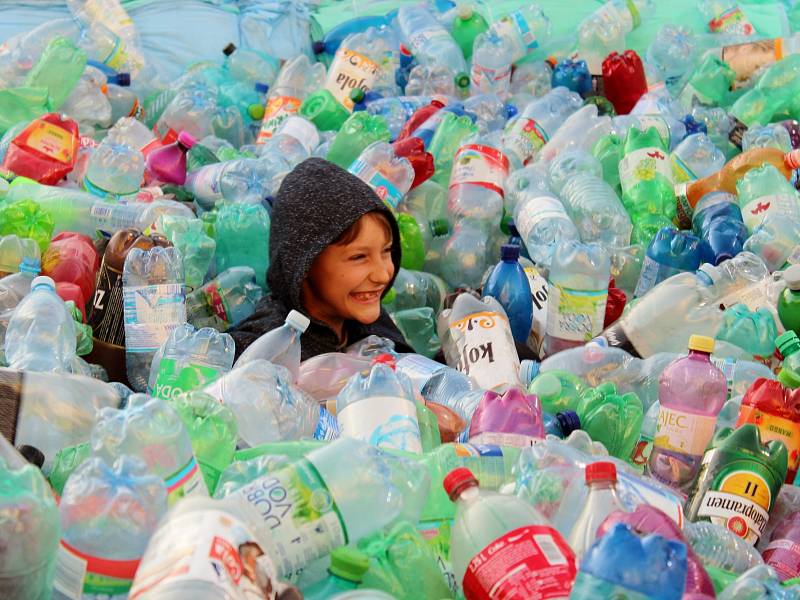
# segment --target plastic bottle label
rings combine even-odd
[[[205,584],[209,594],[224,598],[238,598],[274,600],[288,587],[277,580],[277,571],[268,553],[264,551],[247,524],[227,512],[216,510],[204,510],[185,513],[168,519],[151,538],[146,556],[137,572],[135,582],[129,596],[130,600],[135,600],[147,592],[155,592],[168,586],[178,590],[184,586]]]
[[[327,410],[324,406],[320,406],[320,418],[313,436],[315,440],[326,441],[330,441],[336,439],[340,436],[340,427],[337,418]]]
[[[483,389],[492,389],[505,385],[519,383],[519,362],[507,317],[494,312],[487,311],[475,313],[449,325],[449,329],[457,354],[456,369],[469,376]]]
[[[676,268],[663,265],[654,260],[650,256],[645,256],[642,267],[641,273],[634,292],[634,297],[641,297],[649,291],[656,285],[669,277],[682,271]]]
[[[130,589],[140,561],[136,560],[118,560],[106,559],[82,553],[62,540],[60,544],[56,558],[55,576],[53,588],[71,600],[79,600],[85,594],[111,596],[125,596]]]
[[[737,470],[729,473],[716,485],[717,489],[706,491],[703,497],[697,513],[697,517],[706,517],[713,523],[725,528],[754,545],[763,534],[769,519],[769,512],[772,502],[770,486],[758,473],[748,470]]]
[[[671,136],[668,124],[665,119],[659,116],[647,115],[638,116],[639,123],[636,127],[645,133],[650,128],[655,128],[668,148],[671,143]]]
[[[217,379],[223,374],[223,370],[208,365],[193,363],[186,364],[175,359],[162,357],[160,363],[157,379],[152,393],[154,397],[171,400],[183,393],[195,390],[199,390]]]
[[[122,273],[108,266],[104,259],[99,272],[95,291],[87,323],[92,327],[94,337],[106,343],[118,346],[125,346],[125,334],[123,314],[123,296]]]
[[[361,440],[377,447],[416,453],[422,453],[421,436],[414,402],[405,398],[389,396],[372,396],[349,404],[336,415],[342,436]]]
[[[582,290],[575,290],[551,283],[549,287],[547,326],[547,334],[551,337],[572,341],[588,342],[602,331],[604,322],[608,294],[607,290],[586,291]]]
[[[741,210],[744,223],[750,232],[752,231],[763,222],[766,217],[771,214],[782,213],[781,208],[789,202],[796,204],[798,200],[778,194],[760,197],[746,204]]]
[[[189,461],[180,469],[170,476],[165,479],[168,494],[167,498],[169,507],[173,506],[180,499],[193,496],[204,497],[208,497],[208,491],[205,482],[199,469],[198,464],[193,454]]]
[[[403,193],[377,169],[363,160],[359,158],[351,164],[348,171],[372,187],[378,197],[393,210],[395,210],[404,197]]]
[[[732,87],[733,91],[747,84],[751,77],[763,67],[780,60],[784,57],[783,48],[783,40],[779,38],[774,38],[734,45],[724,46],[721,52],[721,59],[729,65],[737,75]]]
[[[697,179],[697,176],[691,168],[676,154],[672,154],[671,157],[672,160],[673,176],[675,183],[685,183]]]
[[[215,322],[211,325],[221,331],[228,329],[231,321],[227,308],[218,283],[213,282],[201,288],[205,302],[209,309]]]
[[[272,137],[274,133],[283,122],[290,116],[297,114],[302,103],[301,99],[290,96],[276,96],[270,98],[267,102],[261,126],[256,143],[263,144]]]
[[[563,205],[555,198],[548,196],[543,196],[534,199],[526,204],[530,209],[519,212],[515,224],[523,240],[528,240],[532,234],[535,227],[540,223],[548,219],[561,218],[567,218]]]
[[[379,75],[381,67],[369,58],[357,52],[340,46],[329,72],[326,82],[326,88],[338,102],[350,111],[352,111],[354,104],[350,97],[351,90],[360,89],[366,93],[372,88]]]
[[[511,70],[510,63],[506,68],[500,69],[494,69],[483,66],[473,61],[471,72],[471,81],[473,88],[473,94],[475,89],[480,93],[493,93],[491,92],[506,90],[510,84]]]
[[[494,31],[500,36],[516,39],[527,51],[531,51],[535,49],[539,46],[538,41],[521,11],[514,11],[508,15],[503,17],[497,22],[493,26]],[[524,54],[519,56],[515,55],[514,61],[519,60]]]
[[[757,425],[761,436],[762,444],[777,439],[785,445],[788,453],[788,471],[797,471],[800,464],[800,423],[760,410],[752,405],[742,404],[736,424],[737,428],[743,424],[750,423]]]
[[[465,572],[462,587],[465,597],[471,600],[489,600],[503,598],[535,598],[543,600],[568,597],[577,571],[574,554],[562,537],[555,529],[546,526],[532,525],[515,529],[497,539],[472,558]]]
[[[526,345],[532,350],[538,353],[543,343],[547,325],[548,305],[548,298],[549,286],[545,277],[542,276],[535,267],[525,267],[524,269],[531,290],[533,309],[533,318],[531,332]]]
[[[635,506],[641,504],[646,504],[659,509],[671,518],[679,527],[683,527],[684,519],[682,498],[665,487],[657,484],[653,481],[646,478],[632,476],[618,470],[617,493],[624,505]]]
[[[549,140],[549,135],[537,121],[528,118],[520,117],[513,121],[506,130],[504,137],[504,145],[517,156],[518,159],[525,165],[529,164],[539,151]]]
[[[785,580],[797,577],[800,573],[800,544],[795,543],[787,539],[779,539],[771,542],[763,552],[762,555],[765,563],[772,567],[778,574],[781,580]]]
[[[90,209],[89,213],[94,227],[101,231],[111,233],[124,228],[136,226],[141,209],[133,205],[129,205],[122,203],[111,204],[106,202],[96,202]]]
[[[715,18],[710,20],[708,24],[709,31],[713,33],[726,33],[746,35],[751,35],[754,31],[753,27],[739,6],[734,6],[723,12]]]
[[[543,442],[543,439],[522,434],[495,432],[485,432],[469,438],[470,443],[482,445],[492,445],[519,448],[529,447]]]
[[[667,182],[672,183],[672,170],[666,154],[659,148],[651,147],[635,150],[627,154],[619,163],[619,169],[620,181],[623,193],[627,194],[638,183],[642,181],[653,181],[659,176],[663,177]]]
[[[502,197],[504,196],[503,183],[508,174],[509,164],[507,157],[494,148],[479,144],[468,144],[460,148],[454,158],[450,184],[450,189],[463,184],[468,184],[481,186],[493,191]]]
[[[30,148],[37,151],[46,156],[64,164],[72,164],[74,160],[74,152],[76,144],[71,132],[55,124],[39,119],[33,125],[25,144]]]
[[[702,456],[713,436],[717,417],[690,413],[668,408],[662,405],[659,410],[659,415],[654,438],[654,446],[663,449],[693,456]]]
[[[311,561],[329,554],[334,548],[348,544],[345,528],[334,500],[318,472],[308,460],[300,460],[272,474],[261,478],[237,491],[229,498],[247,517],[247,522],[257,524],[256,531],[264,532],[258,538],[269,545],[267,553],[276,563],[280,575],[289,578]]]
[[[155,351],[163,344],[177,325],[186,322],[185,285],[181,284],[165,284],[125,287],[123,291],[123,301],[125,325],[125,342],[126,352],[133,353]]]

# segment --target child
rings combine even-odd
[[[230,332],[236,343],[236,358],[261,335],[283,324],[290,310],[295,309],[309,317],[311,324],[301,338],[302,360],[324,353],[340,351],[370,335],[377,335],[392,340],[398,352],[413,352],[380,303],[381,299],[390,289],[400,265],[399,230],[394,216],[367,184],[334,164],[319,158],[310,158],[300,164],[286,176],[277,194],[271,214],[269,284],[271,294],[261,301],[253,315]]]

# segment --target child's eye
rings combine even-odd
[[[363,254],[358,254],[350,257],[349,260],[354,261],[360,260],[365,258],[365,255]]]
[[[390,245],[389,247],[383,249],[383,252],[384,254],[391,253],[391,251],[392,249]]]

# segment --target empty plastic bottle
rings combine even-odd
[[[609,247],[622,247],[630,244],[632,227],[631,218],[614,190],[600,177],[586,173],[580,173],[570,179],[561,192],[561,196],[564,206],[579,232],[581,241],[588,243],[599,243]],[[566,153],[562,152],[559,158]]]
[[[510,97],[510,87],[512,60],[513,54],[512,45],[508,38],[491,31],[478,35],[475,40],[472,58],[471,77],[471,95],[492,93],[504,98]]]
[[[83,183],[86,190],[100,197],[109,197],[117,199],[136,194],[141,184],[145,168],[144,158],[140,152],[126,145],[105,141],[94,149],[89,159],[86,174],[83,179]]]
[[[638,439],[643,419],[643,405],[637,394],[630,392],[624,394],[618,393],[615,384],[609,380],[582,393],[575,410],[580,420],[582,427],[595,441],[603,443],[610,455],[625,459],[630,456]]]
[[[408,159],[397,155],[392,145],[385,142],[379,141],[367,146],[349,167],[349,171],[367,183],[385,203],[393,209],[396,209],[410,188],[414,180],[415,173]]]
[[[753,169],[747,172],[741,180],[736,185],[739,203],[745,224],[751,232],[770,214],[776,213],[800,223],[800,204],[797,193],[793,187],[773,165],[766,165],[762,167]]]
[[[374,29],[352,34],[342,41],[328,70],[325,88],[330,91],[334,98],[349,111],[353,110],[354,103],[350,96],[351,91],[359,89],[367,93],[387,77],[381,74],[384,69],[394,70],[391,60],[387,58],[387,53],[391,57],[391,48],[387,47],[385,42]]]
[[[491,31],[508,39],[511,45],[512,51],[511,61],[515,63],[530,53],[548,42],[551,34],[551,22],[538,4],[529,3],[501,17],[490,25]]]
[[[745,241],[743,247],[745,251],[751,252],[762,258],[771,272],[785,268],[788,260],[793,256],[795,251],[796,241],[800,235],[800,223],[778,212],[774,214],[767,214],[761,223],[754,228],[750,236]]]
[[[503,183],[509,172],[509,161],[500,149],[499,134],[491,134],[485,137],[481,136],[465,140],[454,156],[448,192],[448,201],[451,212],[457,216],[479,218],[491,222],[498,223],[502,214],[504,192]]]
[[[212,210],[217,202],[256,204],[261,202],[277,188],[276,178],[291,170],[286,162],[267,159],[253,159],[245,158],[210,164],[188,174],[185,183],[187,190],[191,192],[198,204],[205,210]]]
[[[592,90],[592,79],[585,60],[577,60],[567,57],[558,62],[555,66],[553,70],[551,85],[554,87],[564,87],[577,94],[586,95]]]
[[[600,74],[602,61],[611,51],[621,52],[624,48],[626,34],[639,26],[643,16],[647,17],[652,9],[653,3],[649,0],[634,0],[625,4],[619,0],[610,0],[597,9],[580,23],[578,27],[578,44],[579,54],[587,60],[591,73]]]
[[[354,548],[344,546],[334,549],[330,554],[330,566],[327,570],[328,574],[326,578],[303,590],[303,597],[312,600],[327,600],[337,594],[341,594],[347,591],[357,589],[363,581],[363,577],[370,567],[369,556]]]
[[[261,288],[255,283],[255,273],[251,267],[242,266],[228,268],[211,281],[186,296],[187,320],[197,328],[212,327],[220,331],[224,331],[236,325],[251,315],[262,296]]]
[[[708,262],[711,258],[709,250],[705,245],[702,240],[686,232],[682,232],[671,227],[665,227],[658,231],[648,247],[643,263],[639,280],[634,295],[638,297],[642,296],[663,280],[679,272],[696,271],[703,262]]]
[[[366,107],[366,111],[372,115],[381,116],[386,122],[392,135],[392,139],[396,139],[404,125],[413,114],[417,110],[429,104],[431,100],[429,96],[415,96],[408,95],[404,96],[381,98],[371,102]]]
[[[533,315],[533,306],[531,300],[531,291],[527,276],[518,261],[520,250],[519,246],[511,245],[503,245],[501,252],[501,262],[496,265],[483,288],[484,296],[492,296],[500,302],[509,318],[509,323],[514,339],[520,343],[526,343],[531,331]]]
[[[598,527],[610,513],[616,510],[624,510],[616,492],[617,472],[615,464],[611,462],[598,461],[587,465],[585,469],[585,482],[590,491],[580,512],[576,517],[568,542],[578,559],[583,557],[595,541]]]
[[[153,150],[148,154],[146,163],[148,173],[157,181],[179,185],[183,185],[186,181],[186,154],[196,142],[195,138],[185,131],[181,131],[174,142]]]
[[[216,243],[210,236],[206,234],[203,222],[199,219],[175,215],[163,215],[159,220],[159,229],[168,237],[180,254],[183,261],[186,285],[188,290],[193,290],[202,285],[211,264],[216,247]]]
[[[235,204],[226,204],[219,210],[215,223],[215,238],[217,243],[216,258],[216,268],[219,273],[231,267],[250,266],[255,273],[256,281],[261,288],[266,288],[266,275],[269,264],[269,234],[270,222],[267,210],[260,204]]]
[[[763,550],[763,559],[765,563],[774,569],[781,581],[785,581],[800,576],[800,563],[798,563],[798,522],[800,518],[800,513],[794,512],[786,516],[772,532],[769,545]],[[757,565],[758,555],[750,545],[735,536],[730,536],[738,542],[738,546],[730,545],[730,551],[726,554],[730,560],[748,552],[751,559],[747,565],[747,569]],[[697,523],[692,526],[697,527],[703,525],[710,527],[714,525]],[[741,572],[746,569],[735,570],[728,567],[728,571]],[[731,551],[735,548],[736,552]]]
[[[181,257],[175,247],[164,248],[156,246],[148,251],[134,246],[125,259],[123,273],[123,301],[125,325],[125,342],[127,377],[135,391],[146,391],[153,355],[169,337],[172,330],[186,322],[185,295],[185,282]]]
[[[713,33],[745,36],[749,36],[755,33],[755,29],[742,10],[738,3],[732,0],[705,0],[700,3],[700,8],[708,22],[708,30]]]
[[[451,288],[478,288],[486,271],[490,264],[491,232],[492,228],[490,223],[476,218],[464,218],[457,221],[450,237],[444,245],[440,271],[441,276]]]
[[[274,364],[281,365],[289,369],[294,379],[298,378],[301,352],[301,335],[308,328],[310,321],[306,316],[292,309],[286,318],[285,324],[264,334],[251,344],[239,357],[234,366],[238,368],[254,360],[267,360]]]
[[[59,505],[62,529],[61,542],[59,550],[57,576],[54,583],[55,598],[93,598],[103,596],[122,598],[127,596],[137,568],[151,536],[167,510],[167,492],[164,482],[148,470],[146,465],[138,459],[122,455],[111,464],[100,457],[90,457],[73,472],[64,488]]]
[[[30,238],[21,238],[17,235],[11,234],[12,235],[0,236],[0,279],[10,274],[20,272],[22,264],[29,266],[40,262],[41,251],[36,241]]]
[[[424,66],[439,66],[448,68],[454,77],[459,77],[465,74],[467,70],[465,60],[458,45],[447,30],[437,22],[433,15],[424,6],[402,6],[397,13],[397,23],[406,44],[418,63]]]
[[[708,176],[723,167],[725,163],[725,155],[714,144],[706,134],[697,133],[688,136],[681,141],[670,154],[674,183],[681,183]]]
[[[707,195],[696,206],[692,220],[694,233],[704,240],[713,255],[713,261],[710,257],[706,259],[716,265],[735,256],[744,249],[745,243],[748,238],[748,233],[741,217],[741,211],[733,195],[720,192],[716,192]]]
[[[155,130],[158,136],[165,142],[171,142],[177,139],[180,132],[184,131],[196,139],[201,139],[213,133],[211,123],[218,109],[215,91],[204,84],[197,83],[188,86],[180,90],[171,102],[167,106],[156,123]]]
[[[0,278],[0,313],[13,310],[19,303],[30,291],[32,282],[39,272],[39,266],[38,262],[24,260],[19,266],[19,272],[10,274]]]

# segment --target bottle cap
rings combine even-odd
[[[556,414],[556,418],[561,428],[564,433],[565,437],[570,435],[574,431],[581,429],[581,424],[580,419],[576,412],[572,411],[564,411]]]
[[[470,470],[464,467],[459,467],[454,469],[444,477],[443,486],[451,501],[454,501],[460,494],[466,488],[479,485],[478,481]]]
[[[44,286],[48,287],[55,292],[55,283],[53,279],[47,276],[36,276],[31,283],[31,290],[32,290],[40,286]]]
[[[783,278],[788,288],[793,291],[800,291],[800,264],[796,265],[791,266],[783,272]]]
[[[223,52],[226,56],[230,56],[236,51],[237,47],[234,43],[229,43],[223,48]]]
[[[392,355],[387,353],[383,353],[377,355],[372,358],[371,365],[382,364],[387,366],[394,370],[396,369],[396,358]]]
[[[369,568],[370,563],[369,556],[355,548],[346,546],[342,546],[335,549],[331,552],[331,565],[329,569],[330,573],[337,577],[360,584],[364,575]]]
[[[606,481],[617,482],[617,471],[614,463],[605,461],[591,463],[585,467],[585,481],[587,484],[600,481]]]
[[[291,310],[284,322],[296,329],[302,333],[304,333],[310,324],[309,318],[299,312],[295,310]]]
[[[458,8],[458,12],[457,14],[459,19],[464,20],[468,20],[472,18],[473,14],[473,10],[471,6],[466,4],[461,4]]]
[[[516,105],[508,103],[507,102],[504,106],[506,116],[506,120],[509,120],[515,116],[519,113],[519,111]]]
[[[19,272],[27,273],[29,274],[38,275],[41,269],[41,265],[40,260],[35,258],[29,257],[23,257],[23,258],[19,265]]]
[[[708,353],[712,353],[714,349],[715,345],[714,339],[706,336],[692,335],[689,340],[688,349]]]
[[[121,87],[129,87],[131,83],[131,78],[129,73],[122,72],[117,74],[116,79],[116,84]]]
[[[777,376],[778,381],[784,386],[791,389],[795,389],[800,388],[800,375],[791,370],[787,369],[781,369]]]
[[[800,338],[793,330],[789,330],[777,337],[775,341],[776,347],[784,358],[789,354],[791,354],[794,348],[800,346]]]
[[[301,105],[299,112],[301,115],[314,123],[320,131],[338,131],[350,115],[346,108],[339,103],[332,95],[329,90],[323,88],[317,90],[308,96]]]
[[[313,53],[317,55],[325,52],[326,46],[324,41],[319,40],[312,43],[312,49]]]
[[[349,98],[355,103],[359,103],[363,100],[365,96],[365,91],[360,88],[353,88],[349,94]]]
[[[196,139],[192,135],[185,131],[181,131],[178,136],[177,140],[179,144],[187,148],[187,149],[191,149],[196,143]]]
[[[251,118],[255,121],[260,121],[265,113],[264,105],[259,104],[251,104],[248,108],[248,113]]]
[[[444,236],[450,233],[450,224],[446,219],[442,218],[440,219],[434,219],[429,222],[430,230],[433,237],[436,238]]]
[[[255,82],[254,87],[255,91],[260,94],[267,94],[269,90],[269,85],[265,83],[261,82]]]
[[[520,255],[520,247],[515,244],[504,244],[501,248],[501,260],[506,261],[517,261]]]
[[[455,84],[457,88],[465,89],[469,87],[470,83],[470,78],[468,74],[463,71],[455,76]]]

